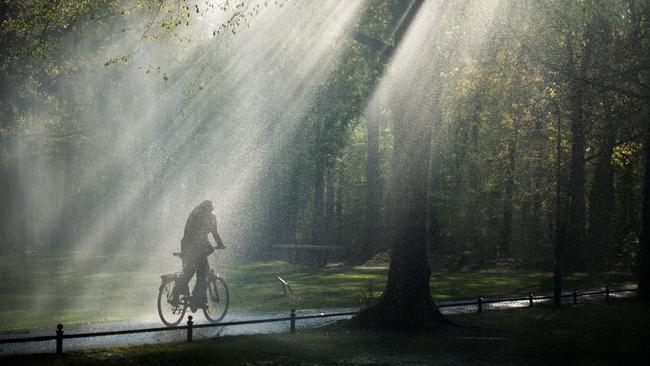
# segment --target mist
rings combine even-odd
[[[204,200],[212,200],[224,249],[211,258],[211,266],[234,284],[233,299],[237,311],[301,306],[327,297],[332,287],[351,277],[358,281],[345,286],[344,306],[359,306],[359,298],[384,296],[365,285],[377,279],[384,285],[389,266],[414,270],[403,279],[420,278],[428,300],[431,268],[450,273],[495,270],[554,272],[562,262],[567,275],[579,273],[634,273],[641,240],[644,133],[647,105],[643,61],[631,44],[645,41],[630,15],[638,9],[619,0],[616,5],[502,0],[417,1],[147,1],[97,2],[85,7],[75,4],[59,9],[14,5],[3,16],[2,99],[1,152],[3,224],[0,264],[8,286],[25,301],[13,299],[3,310],[29,312],[60,320],[88,318],[103,320],[155,318],[155,302],[161,275],[181,271],[181,261],[176,257],[189,213]],[[303,295],[281,296],[277,277],[287,272]],[[369,268],[379,268],[381,275],[364,275]],[[415,261],[395,264],[393,256]],[[338,275],[337,268],[355,273]]]

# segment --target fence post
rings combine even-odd
[[[188,317],[187,326],[187,342],[192,342],[193,336],[193,318],[190,314]]]
[[[577,305],[577,289],[573,289],[572,298],[573,296],[573,305]]]
[[[608,286],[605,289],[605,298],[606,302],[609,302],[610,298],[610,290]]]
[[[533,307],[533,293],[531,292],[529,292],[529,307]]]
[[[57,325],[56,336],[56,354],[61,355],[62,355],[63,351],[62,347],[63,345],[63,327],[62,323]]]
[[[290,333],[293,334],[295,333],[295,325],[296,317],[295,310],[296,309],[292,308],[290,314]]]
[[[477,310],[480,314],[483,310],[483,298],[484,297],[480,296],[478,298],[478,306]]]

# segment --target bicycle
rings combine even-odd
[[[159,316],[162,321],[166,326],[171,327],[177,326],[183,318],[189,307],[193,313],[202,308],[205,318],[212,323],[217,323],[225,317],[229,304],[229,292],[228,287],[224,279],[211,268],[206,276],[206,294],[207,300],[205,304],[193,304],[193,298],[188,294],[181,294],[177,303],[174,303],[172,293],[175,283],[179,279],[181,272],[161,275],[162,282],[160,286],[157,303]],[[174,256],[182,258],[181,253],[173,253]]]

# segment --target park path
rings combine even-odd
[[[186,337],[186,331],[181,329],[159,332],[71,339],[64,339],[64,350],[75,350],[102,347],[123,346],[184,341]],[[290,325],[288,321],[220,327],[198,328],[193,330],[194,339],[214,338],[224,336],[251,334],[280,333],[289,332]],[[163,326],[156,313],[149,318],[135,319],[129,321],[65,325],[64,330],[65,334],[127,330],[132,329],[155,328]],[[0,355],[34,353],[54,353],[55,341],[6,344],[0,344]],[[222,322],[245,321],[260,319],[285,318],[289,316],[289,312],[274,311],[262,313],[228,313]],[[0,333],[0,339],[11,338],[50,336],[55,334],[55,327],[40,327],[25,331]],[[314,328],[332,323],[349,317],[344,316],[315,319],[298,320],[296,324],[298,329]],[[332,309],[313,309],[296,311],[296,316],[311,315],[322,313],[332,313],[355,312],[357,308],[334,308]],[[193,314],[195,324],[208,324],[199,310]]]
[[[64,351],[94,348],[176,342],[183,342],[186,338],[186,331],[181,329],[161,332],[69,339],[64,339]],[[251,334],[288,333],[290,325],[288,321],[266,323],[193,329],[194,339],[206,339],[226,336]],[[161,327],[162,325],[156,313],[150,317],[119,322],[65,325],[64,334],[111,331]],[[0,355],[42,353],[53,353],[55,349],[55,341],[48,341],[24,343],[0,344]],[[246,321],[259,319],[280,318],[285,318],[289,316],[289,312],[274,311],[262,313],[240,313],[234,312],[228,313],[223,322]],[[54,335],[55,331],[54,327],[42,327],[20,332],[10,332],[0,333],[0,339],[45,336]],[[297,320],[296,325],[297,329],[312,329],[328,325],[337,321],[350,318],[350,316],[333,317]],[[472,313],[477,311],[477,305],[444,306],[453,302],[439,302],[442,314],[451,314]],[[512,308],[517,308],[530,306],[528,300],[518,301],[487,303],[482,306],[484,311]],[[296,312],[296,316],[305,316],[323,313],[337,313],[356,312],[358,308],[301,309]],[[198,311],[193,315],[195,324],[203,324],[208,323]],[[603,295],[581,297],[580,302],[603,300]],[[618,293],[610,295],[616,297],[632,296],[633,293]],[[547,303],[551,300],[537,300],[535,304]],[[572,298],[565,298],[563,302],[572,303]]]

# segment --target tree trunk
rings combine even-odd
[[[585,233],[585,156],[586,138],[585,133],[584,110],[585,86],[583,81],[586,77],[591,55],[591,42],[586,42],[582,49],[581,58],[577,60],[574,53],[573,46],[574,40],[568,36],[566,42],[568,66],[571,70],[575,70],[575,78],[570,80],[569,93],[571,108],[571,151],[569,185],[568,227],[565,256],[565,268],[570,271],[576,271],[583,270],[585,265],[584,257]]]
[[[0,256],[13,255],[19,251],[18,228],[20,225],[21,211],[22,205],[19,200],[22,195],[21,186],[18,180],[19,175],[16,163],[9,157],[0,157],[0,197]]]
[[[367,120],[367,165],[366,176],[367,180],[366,213],[366,221],[364,247],[361,255],[361,259],[367,259],[376,253],[376,249],[380,247],[379,242],[381,236],[381,223],[382,219],[380,205],[381,200],[380,189],[380,177],[381,173],[379,151],[379,125],[376,117],[373,116]]]
[[[321,245],[322,241],[324,208],[324,176],[325,162],[324,162],[320,152],[317,152],[316,161],[313,174],[314,181],[313,200],[313,213],[311,243],[313,245]],[[320,146],[318,143],[316,146]]]
[[[588,230],[587,237],[589,245],[588,257],[591,268],[599,269],[613,262],[615,254],[613,228],[611,224],[613,217],[613,204],[615,200],[614,187],[614,168],[611,162],[616,137],[615,122],[609,118],[606,124],[599,143],[603,150],[596,163],[591,190],[589,195]]]
[[[428,328],[446,320],[437,308],[430,295],[429,281],[431,272],[427,257],[426,242],[426,209],[427,179],[430,154],[431,130],[406,121],[395,121],[395,130],[394,157],[397,170],[394,174],[393,183],[393,197],[395,210],[393,216],[396,233],[392,247],[388,280],[386,288],[377,303],[360,314],[359,321],[364,326],[377,326],[386,328],[403,329]]]
[[[334,168],[330,168],[327,173],[326,182],[326,189],[325,212],[325,229],[326,231],[325,236],[327,240],[326,244],[331,246],[335,236],[335,198],[334,175]]]
[[[466,190],[463,192],[468,198],[466,207],[478,207],[481,193],[481,179],[483,179],[477,161],[480,155],[479,150],[479,134],[481,121],[480,115],[483,108],[480,92],[475,92],[474,101],[474,108],[470,122],[469,131],[468,151],[464,164],[467,168],[466,185]],[[479,210],[469,209],[465,217],[464,228],[466,235],[465,240],[471,252],[475,253],[474,261],[481,265],[485,265],[487,257],[487,247],[482,239],[480,227],[482,224],[482,217]],[[490,259],[494,259],[492,254]]]
[[[390,200],[391,218],[391,238],[392,242],[389,273],[386,288],[376,304],[362,311],[356,319],[362,326],[401,329],[429,328],[438,323],[446,323],[446,319],[439,311],[431,297],[429,283],[431,270],[428,262],[426,245],[427,241],[427,197],[432,129],[430,124],[404,116],[408,110],[396,110],[404,108],[401,103],[395,103],[394,115],[393,126],[394,137],[392,195]],[[395,26],[394,49],[398,48],[407,30],[411,25],[424,0],[394,0],[391,5],[392,20]]]
[[[442,104],[439,99],[433,117],[433,130],[435,134],[432,136],[431,159],[428,194],[429,199],[427,215],[427,245],[429,257],[433,259],[443,251],[442,245],[443,239],[442,227],[440,218],[441,212],[441,206],[439,199],[443,184],[443,178],[440,172],[442,167],[443,154],[442,149],[443,145],[442,120]]]
[[[650,300],[650,128],[647,127],[645,142],[645,157],[644,192],[642,204],[641,229],[641,233],[639,242],[638,265],[639,272],[638,291],[638,297],[645,301]]]
[[[340,165],[337,169],[336,189],[335,214],[335,245],[341,245],[343,241],[343,217],[344,193],[345,179],[344,170]]]
[[[496,254],[497,259],[507,258],[510,257],[510,246],[512,234],[513,206],[513,196],[515,185],[516,153],[516,141],[514,136],[508,145],[508,149],[506,171],[506,181],[505,183],[503,217],[500,244]]]

